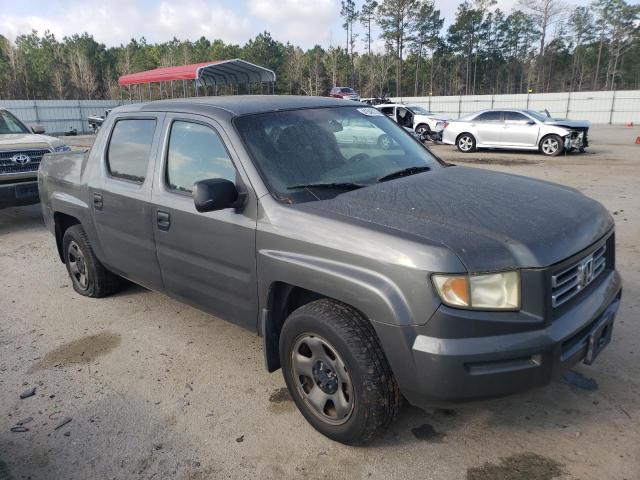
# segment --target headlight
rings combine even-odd
[[[65,144],[62,145],[54,147],[54,152],[64,152],[72,150],[70,149],[72,148]]]
[[[442,301],[449,306],[471,309],[487,309],[516,310],[520,308],[520,274],[516,271],[489,274],[451,275],[434,274],[432,278],[435,288]]]

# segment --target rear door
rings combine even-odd
[[[164,113],[146,113],[142,114],[124,113],[116,116],[100,160],[100,171],[89,180],[89,195],[95,226],[103,253],[102,261],[113,271],[149,288],[161,291],[163,287],[156,251],[153,227],[150,219],[152,183],[155,166],[155,156],[159,146]]]
[[[500,143],[506,147],[510,146],[521,147],[536,147],[539,133],[539,124],[535,122],[527,116],[522,113],[514,111],[504,111],[504,126]]]
[[[476,138],[477,143],[485,145],[500,145],[501,136],[503,128],[502,113],[501,111],[487,111],[475,117],[471,122],[472,132]]]
[[[170,295],[220,317],[254,330],[258,314],[255,246],[256,236],[257,201],[246,176],[237,159],[222,128],[213,120],[196,115],[168,114],[165,123],[165,135],[152,196],[154,227],[158,258],[165,287]],[[201,213],[195,209],[192,193],[193,182],[212,178],[224,178],[246,187],[248,198],[245,208],[240,211],[232,209]]]

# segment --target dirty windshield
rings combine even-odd
[[[15,117],[9,112],[4,110],[0,110],[0,134],[11,134],[30,133],[28,129]]]
[[[376,109],[368,107],[337,107],[274,112],[238,117],[235,124],[249,151],[271,190],[281,201],[296,202],[332,197],[344,192],[401,176],[422,173],[441,167],[440,162],[422,145]]]

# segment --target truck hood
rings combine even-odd
[[[380,227],[394,230],[446,246],[455,253],[471,272],[481,272],[525,268],[545,267],[560,261],[584,249],[607,233],[613,226],[612,218],[602,205],[573,189],[529,178],[477,169],[456,166],[432,171],[374,185],[342,194],[332,199],[305,203],[297,206],[313,213],[350,218],[370,223],[373,228]]]
[[[22,133],[20,134],[0,134],[0,150],[8,150],[43,149],[47,149],[64,144],[56,138],[44,135]]]

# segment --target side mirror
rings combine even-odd
[[[529,125],[532,126],[533,124],[534,126],[536,122],[532,120],[530,120],[526,122],[528,126]]]
[[[45,130],[43,126],[38,124],[34,124],[30,125],[30,127],[31,131],[35,134],[41,134],[45,133]]]
[[[196,210],[199,212],[204,212],[215,211],[230,208],[239,208],[243,206],[246,200],[246,193],[240,193],[233,182],[226,179],[219,178],[203,180],[195,183],[193,189],[192,193]]]

